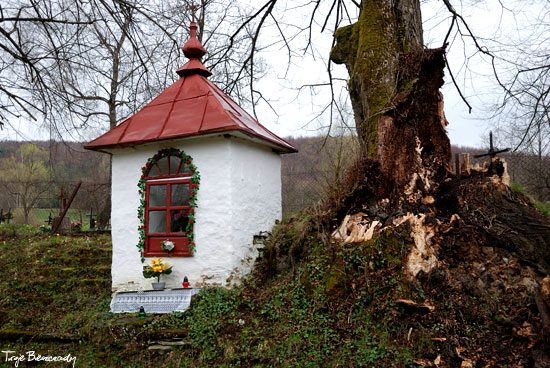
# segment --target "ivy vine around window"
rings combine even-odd
[[[146,240],[145,219],[145,215],[144,210],[146,202],[145,194],[146,188],[146,181],[151,178],[150,171],[162,159],[170,156],[180,158],[185,165],[191,175],[191,192],[189,196],[189,219],[186,230],[186,235],[189,241],[189,251],[193,254],[196,250],[194,239],[194,235],[195,211],[197,207],[197,194],[200,182],[200,175],[196,167],[193,163],[193,159],[183,151],[175,148],[169,148],[160,150],[152,157],[147,160],[146,164],[142,168],[142,173],[138,185],[138,191],[140,198],[140,203],[138,209],[138,218],[140,222],[138,227],[139,239],[137,246],[139,250],[142,264],[145,260],[144,253]],[[181,168],[181,163],[178,169],[178,172]]]

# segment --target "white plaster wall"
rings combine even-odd
[[[231,225],[232,229],[232,241],[234,245],[232,256],[235,266],[231,275],[226,281],[226,287],[239,282],[241,277],[250,272],[258,253],[252,244],[254,235],[262,231],[270,231],[274,225],[276,220],[281,219],[282,213],[281,202],[281,159],[279,154],[273,152],[271,148],[248,142],[241,139],[231,138],[231,166],[232,186],[231,190],[233,209]]]
[[[268,148],[236,138],[211,137],[205,138],[145,145],[138,147],[112,150],[113,158],[112,215],[111,219],[113,247],[112,276],[113,291],[129,290],[131,281],[138,290],[150,289],[152,280],[142,277],[142,265],[136,244],[139,240],[137,210],[139,205],[138,184],[141,173],[141,166],[161,148],[176,147],[191,156],[201,176],[201,181],[198,193],[195,230],[196,251],[193,257],[164,257],[165,261],[173,266],[173,273],[160,279],[170,288],[180,287],[184,276],[188,276],[192,287],[200,287],[207,284],[229,286],[238,281],[240,277],[249,271],[257,254],[252,245],[253,235],[261,231],[270,230],[275,220],[281,217],[281,194],[280,157]],[[152,258],[146,258],[146,263],[150,263]]]

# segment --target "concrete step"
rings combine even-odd
[[[166,341],[180,341],[184,339],[188,336],[189,331],[186,329],[160,329],[162,330],[144,331],[140,338],[144,341],[161,341],[159,340]]]
[[[159,351],[167,351],[173,348],[183,347],[184,348],[191,348],[191,342],[187,341],[182,338],[174,338],[167,340],[157,340],[148,342],[148,350]]]

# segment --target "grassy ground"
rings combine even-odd
[[[531,201],[534,206],[543,214],[550,217],[550,202],[541,202],[537,201],[534,197],[527,193],[524,187],[520,184],[516,182],[514,182],[511,186],[512,190],[527,196]]]
[[[353,286],[348,282],[364,272],[358,265],[372,259],[377,267],[399,265],[398,256],[388,263],[374,258],[376,243],[362,250],[344,249],[337,257],[342,257],[341,268],[351,261],[354,265],[345,280],[338,275],[345,269],[326,269],[329,260],[314,239],[301,239],[314,250],[308,257],[308,262],[268,278],[262,277],[271,273],[268,262],[241,287],[230,291],[219,288],[205,289],[193,302],[192,308],[188,312],[152,317],[144,321],[131,319],[134,315],[113,315],[107,312],[110,299],[109,285],[110,241],[107,236],[47,236],[36,233],[32,227],[1,226],[0,231],[1,263],[7,265],[11,271],[0,283],[3,297],[0,305],[2,325],[0,333],[2,349],[24,354],[31,349],[43,355],[72,355],[78,357],[76,366],[89,367],[149,367],[153,359],[157,367],[269,366],[321,367],[326,366],[376,366],[378,361],[390,366],[413,366],[414,350],[402,342],[396,343],[392,336],[401,332],[399,326],[391,326],[386,318],[396,311],[396,306],[390,302],[379,304],[379,315],[376,319],[363,308],[385,294],[401,293],[399,280],[381,277],[373,296],[359,298],[353,302],[345,302],[341,294]],[[162,353],[146,350],[150,340],[174,330],[184,337],[185,344]],[[280,240],[283,247],[291,247],[298,233],[292,231]],[[47,333],[56,333],[60,339],[53,341],[43,341]],[[14,364],[0,359],[0,365],[9,366]],[[58,341],[67,336],[74,340],[67,342]],[[27,338],[24,333],[35,333],[35,338]],[[402,244],[394,243],[396,253]],[[127,332],[134,327],[138,332]]]
[[[46,226],[51,213],[52,218],[58,215],[60,211],[58,208],[35,208],[30,211],[28,219],[28,224],[36,226],[42,225]],[[67,212],[65,217],[71,222],[77,223],[81,221],[83,230],[89,230],[89,210],[83,210],[70,208]],[[16,208],[11,210],[15,218],[9,223],[24,224],[24,217],[23,208]]]
[[[86,332],[91,322],[97,320],[99,313],[107,311],[110,300],[110,268],[111,252],[110,237],[106,235],[91,236],[54,236],[44,235],[33,225],[4,224],[0,226],[0,257],[4,272],[0,282],[1,299],[0,304],[1,339],[0,344],[3,350],[14,350],[22,353],[32,349],[45,354],[49,351],[59,353],[78,350],[78,341],[85,341]],[[69,338],[76,343],[60,345],[54,341]],[[0,357],[1,366],[14,366],[7,363],[5,357]],[[36,342],[36,340],[49,340],[50,336],[53,341]],[[49,334],[57,335],[52,338]]]
[[[368,242],[327,247],[322,244],[307,216],[280,224],[256,268],[241,287],[230,290],[219,288],[205,289],[193,299],[191,309],[186,312],[150,317],[140,321],[135,314],[115,315],[108,312],[110,299],[110,239],[107,235],[84,236],[44,236],[31,227],[0,225],[0,264],[4,265],[4,275],[0,282],[1,298],[0,305],[0,348],[22,354],[32,350],[42,355],[77,357],[76,367],[413,367],[428,366],[457,367],[470,358],[490,367],[521,366],[523,359],[508,347],[527,345],[530,337],[514,336],[512,323],[518,314],[531,321],[534,302],[524,299],[486,305],[479,296],[436,289],[431,290],[407,283],[402,277],[401,267],[410,239],[403,233],[388,231]],[[398,299],[406,299],[419,304],[429,301],[436,309],[432,312],[406,307]],[[165,350],[150,350],[158,340],[178,342]],[[33,366],[63,367],[72,365],[59,363],[39,363]],[[13,367],[14,363],[0,356],[0,367]]]

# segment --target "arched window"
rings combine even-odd
[[[196,196],[198,177],[190,157],[178,150],[171,149],[161,151],[150,160],[142,170],[143,174],[140,184],[140,192],[144,190],[142,201],[144,201],[143,211],[138,213],[144,221],[141,229],[145,239],[140,240],[140,245],[144,240],[142,257],[168,256],[192,256],[194,249],[193,237],[194,203]],[[174,245],[174,249],[169,252],[162,248],[162,243],[167,240],[171,241]]]

